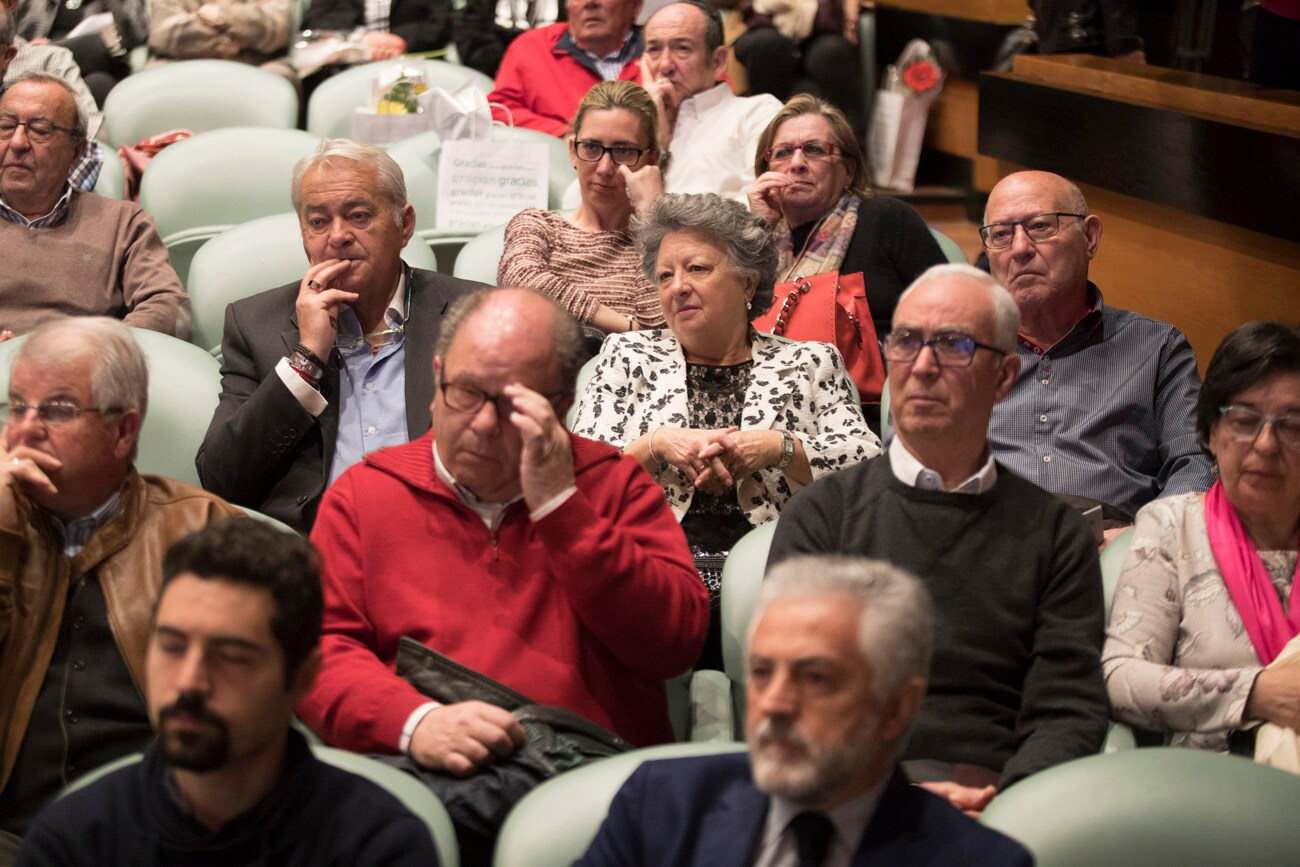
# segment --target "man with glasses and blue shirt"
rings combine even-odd
[[[66,81],[44,73],[27,73],[0,98],[0,250],[4,250],[0,286],[0,338],[26,333],[41,323],[64,315],[105,315],[124,319],[128,325],[185,337],[189,330],[188,302],[152,219],[134,203],[108,199],[73,188],[68,181],[69,171],[86,148],[86,127]]]
[[[635,459],[606,444],[570,435],[563,424],[584,354],[579,326],[550,298],[525,289],[478,290],[452,304],[435,348],[432,432],[416,441],[369,454],[326,491],[311,537],[322,553],[326,608],[320,675],[298,710],[300,717],[329,742],[357,752],[386,754],[430,785],[451,807],[463,850],[491,853],[492,818],[477,811],[522,795],[517,776],[498,770],[525,743],[525,730],[506,707],[483,700],[434,701],[400,674],[435,670],[429,649],[452,659],[464,684],[463,667],[500,683],[536,704],[563,707],[639,746],[672,740],[664,682],[694,664],[708,628],[709,602],[683,535],[658,485]],[[485,789],[478,799],[466,796],[457,779],[482,773]],[[476,695],[501,701],[498,687]]]
[[[102,764],[141,749],[152,735],[142,690],[153,603],[161,585],[161,554],[173,541],[220,518],[240,513],[214,495],[174,480],[139,474],[132,465],[146,408],[148,373],[145,360],[128,327],[114,320],[97,317],[65,317],[37,328],[15,353],[8,391],[0,410],[0,698],[0,866],[9,864],[35,813],[67,785]]]
[[[783,510],[770,553],[769,566],[799,554],[844,554],[882,559],[919,576],[936,604],[936,643],[927,696],[902,760],[907,774],[967,812],[979,813],[998,791],[1041,769],[1098,751],[1106,728],[1107,704],[1100,668],[1102,597],[1097,550],[1083,520],[1073,507],[1030,483],[994,459],[986,432],[995,404],[1011,390],[1021,364],[1014,350],[1019,318],[1013,297],[986,273],[964,265],[942,265],[927,270],[900,298],[885,345],[895,435],[886,455],[824,478],[795,495]]]
[[[196,462],[204,486],[236,503],[259,510],[299,530],[310,530],[323,490],[369,451],[419,438],[428,428],[432,381],[432,347],[441,320],[450,302],[478,284],[406,266],[400,253],[414,232],[415,216],[400,168],[383,149],[342,139],[328,139],[295,166],[291,191],[310,265],[302,280],[229,305],[223,337],[222,394]]]
[[[1099,288],[1088,279],[1089,263],[1099,250],[1102,220],[1090,212],[1080,189],[1062,177],[1044,172],[1020,172],[1003,179],[990,194],[981,233],[992,275],[1013,294],[1022,318],[1015,349],[1021,371],[1007,398],[994,409],[989,436],[996,457],[1025,478],[1054,493],[1102,502],[1110,538],[1131,522],[1141,506],[1160,496],[1206,490],[1213,480],[1209,462],[1200,447],[1193,419],[1200,382],[1193,351],[1182,333],[1169,324],[1105,305]]]

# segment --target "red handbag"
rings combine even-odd
[[[838,348],[864,404],[878,404],[885,380],[885,372],[873,320],[867,303],[863,274],[859,272],[845,275],[833,271],[809,277],[798,277],[792,281],[775,285],[773,308],[752,323],[757,330],[800,341],[817,341],[832,344]]]

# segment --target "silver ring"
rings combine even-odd
[[[309,279],[307,283],[308,287],[316,291],[319,291],[324,287],[313,279]]]

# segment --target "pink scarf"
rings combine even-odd
[[[1277,592],[1255,547],[1223,490],[1221,482],[1217,481],[1206,494],[1204,503],[1207,532],[1211,549],[1224,581],[1258,656],[1264,665],[1270,665],[1288,642],[1300,632],[1300,598],[1297,594],[1297,587],[1300,583],[1300,563],[1292,585],[1287,615],[1283,614]]]

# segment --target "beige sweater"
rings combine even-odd
[[[126,324],[187,338],[190,330],[189,303],[151,218],[134,203],[107,199],[94,194],[73,191],[66,219],[55,227],[32,229],[0,219],[0,327],[23,335],[43,322],[61,315],[106,315],[123,319]]]
[[[171,59],[227,59],[260,64],[287,53],[292,27],[292,6],[289,0],[213,0],[227,23],[216,28],[197,15],[204,0],[151,0],[149,44],[156,56]]]

